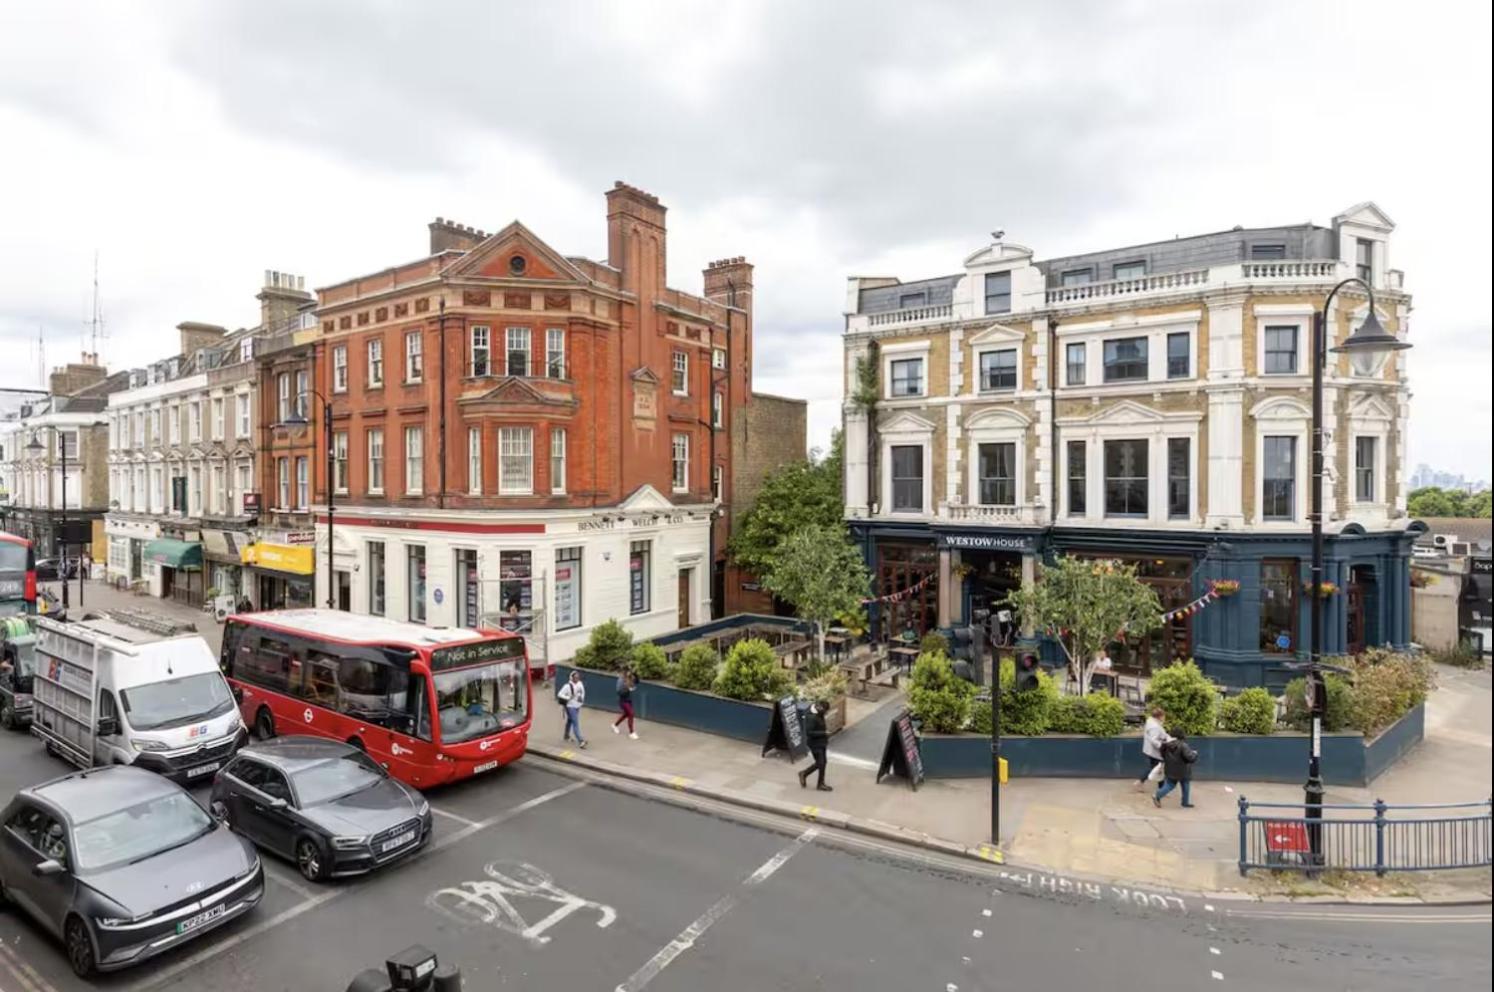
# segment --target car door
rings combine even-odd
[[[216,787],[218,791],[218,800],[222,802],[227,812],[229,822],[235,831],[258,843],[258,825],[253,818],[252,795],[263,787],[265,766],[245,755],[240,755],[220,773]]]
[[[253,800],[253,816],[261,831],[262,843],[266,848],[286,856],[293,855],[296,824],[294,801],[289,785],[284,774],[276,768],[266,766],[263,786],[259,791],[259,796]],[[281,804],[276,805],[275,800],[283,800]]]
[[[38,805],[23,802],[7,821],[3,833],[4,875],[8,894],[35,919],[55,934],[60,934],[62,921],[71,903],[74,883],[71,872],[70,839],[60,818]],[[44,876],[35,874],[35,866],[52,858],[63,865],[63,872]]]
[[[40,915],[31,890],[37,879],[32,873],[36,864],[44,859],[33,844],[43,814],[35,805],[22,801],[16,804],[10,812],[0,833],[0,877],[4,880],[6,891],[11,900],[34,916]]]

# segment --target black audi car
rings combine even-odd
[[[430,805],[416,789],[398,782],[359,749],[339,742],[305,736],[276,737],[244,748],[215,778],[209,806],[213,814],[265,849],[293,861],[304,877],[311,881],[364,873],[403,858],[424,846],[432,836]]]
[[[213,819],[183,788],[151,772],[125,765],[78,772],[20,791],[5,808],[0,833],[0,893],[63,941],[71,968],[80,976],[135,964],[196,937],[252,909],[262,897],[264,885],[262,864],[252,845]]]

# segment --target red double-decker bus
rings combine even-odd
[[[225,622],[221,665],[239,700],[242,718],[261,738],[281,734],[312,734],[352,743],[382,763],[400,780],[423,789],[479,774],[516,760],[525,752],[531,721],[531,698],[525,647],[522,637],[502,631],[437,628],[324,609],[297,609],[232,615]]]
[[[31,541],[13,534],[0,531],[0,616],[36,612],[38,590],[34,550]]]

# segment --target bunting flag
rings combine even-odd
[[[930,583],[935,577],[935,573],[931,573],[922,580],[906,589],[879,597],[865,598],[860,601],[861,606],[887,602],[899,602],[910,598]]]

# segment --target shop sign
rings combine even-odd
[[[1471,561],[1471,574],[1478,575],[1489,575],[1494,574],[1494,558],[1473,558]]]
[[[301,575],[312,575],[314,570],[313,548],[305,546],[293,546],[261,542],[244,547],[241,553],[242,562],[252,566]]]
[[[1031,552],[1035,550],[1035,535],[1027,534],[989,534],[971,533],[957,534],[939,533],[937,537],[937,547],[941,550],[989,550],[996,551]]]
[[[315,541],[316,535],[314,530],[299,530],[297,531],[289,531],[286,535],[285,543],[291,545],[314,545]]]

